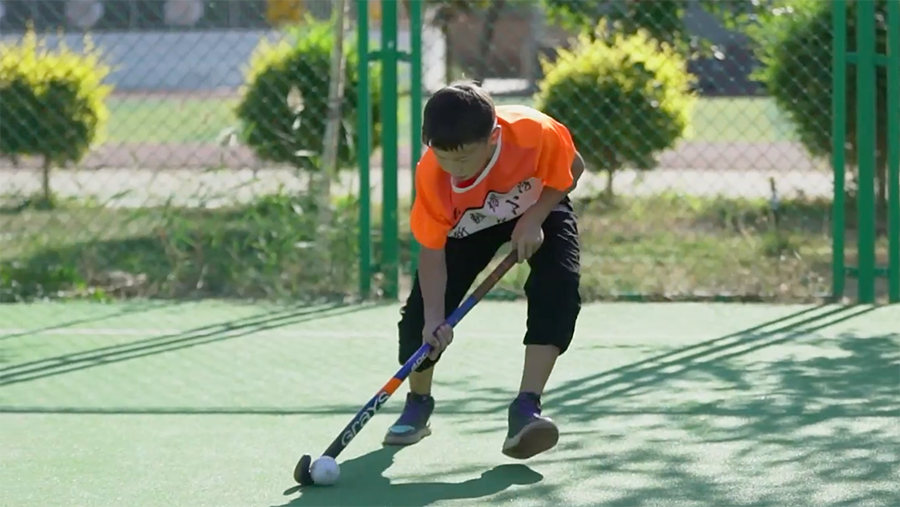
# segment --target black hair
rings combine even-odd
[[[496,123],[496,114],[493,101],[489,93],[473,81],[459,81],[442,88],[432,95],[425,105],[423,115],[422,140],[425,145],[441,150],[450,151],[458,150],[465,145],[488,141]]]

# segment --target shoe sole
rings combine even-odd
[[[419,431],[408,435],[397,435],[389,433],[386,435],[383,441],[383,445],[392,445],[405,446],[412,445],[417,443],[426,437],[431,435],[431,430],[427,427]]]
[[[552,448],[558,443],[559,437],[559,431],[556,425],[550,420],[541,419],[533,422],[526,426],[515,436],[506,440],[503,446],[502,453],[507,456],[516,459],[524,460],[546,451]]]

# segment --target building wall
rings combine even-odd
[[[159,0],[104,0],[108,10],[92,35],[93,40],[107,54],[108,60],[115,68],[111,80],[119,91],[192,91],[235,90],[243,83],[243,69],[253,50],[262,38],[274,39],[280,36],[277,31],[259,27],[265,20],[247,18],[248,14],[235,17],[235,8],[247,9],[256,4],[257,18],[262,15],[263,0],[207,2],[209,6],[201,27],[191,29],[155,29],[151,11],[130,19],[142,19],[142,26],[126,30],[110,31],[115,13],[134,12],[141,5]],[[538,23],[539,34],[529,10],[518,5],[505,10],[497,24],[489,53],[481,54],[478,45],[484,23],[479,15],[459,16],[449,24],[449,56],[456,71],[461,70],[471,77],[481,61],[486,61],[487,75],[477,77],[526,81],[524,85],[515,88],[526,91],[529,80],[540,78],[536,53],[552,55],[556,48],[567,45],[571,34],[552,24]],[[740,37],[726,30],[696,6],[687,22],[695,32],[723,46],[727,56],[725,60],[704,59],[692,63],[691,68],[700,78],[700,89],[707,94],[742,95],[758,93],[760,88],[747,77],[756,62]],[[22,33],[11,28],[12,10],[32,12],[39,3],[43,14],[38,27],[53,32],[54,23],[65,23],[65,19],[58,16],[63,2],[46,0],[5,1],[7,16],[3,21],[2,40],[15,40]],[[437,27],[427,25],[423,38],[425,86],[433,90],[444,81],[445,40]],[[317,0],[305,0],[316,17],[327,17],[330,3]],[[379,45],[377,2],[373,2],[371,44],[374,49]],[[408,48],[409,35],[405,18],[401,21],[400,48]],[[209,23],[234,24],[237,19],[248,25],[232,29],[210,28]],[[69,47],[77,48],[82,45],[81,34],[64,36]],[[408,74],[408,65],[400,65],[401,79]],[[229,9],[230,17],[222,15],[216,8]],[[48,38],[52,46],[60,39],[54,34]]]
[[[480,61],[487,60],[487,68],[491,70],[489,78],[523,78],[532,76],[535,67],[534,56],[528,48],[536,47],[539,53],[552,57],[556,48],[568,46],[573,34],[552,23],[544,23],[536,45],[532,43],[534,28],[528,12],[522,9],[508,9],[496,25],[490,53],[485,56],[479,52],[478,43],[484,25],[482,16],[476,15],[460,16],[449,25],[448,35],[451,61],[464,73],[471,74],[477,69]],[[745,36],[728,30],[712,16],[695,4],[689,8],[686,23],[692,33],[705,38],[718,46],[725,55],[724,59],[702,58],[690,63],[690,70],[699,77],[699,90],[706,95],[742,96],[760,94],[762,86],[750,80],[749,75],[758,62],[752,54]]]
[[[224,31],[113,32],[90,34],[94,45],[105,54],[105,59],[114,69],[109,79],[118,92],[204,92],[236,91],[244,82],[244,70],[255,48],[262,39],[276,40],[282,35],[271,30]],[[423,35],[425,50],[422,80],[429,89],[436,89],[443,80],[443,43],[437,30],[429,27]],[[72,49],[78,50],[84,47],[83,35],[77,34],[59,36],[52,34],[47,36],[48,47],[55,47],[62,41]],[[404,64],[399,67],[401,87],[408,89],[409,66]],[[402,28],[399,35],[400,49],[409,49],[409,31]],[[374,28],[370,34],[370,46],[376,49],[380,38],[380,31]],[[4,42],[12,42],[20,38],[22,34],[4,34],[0,39]]]

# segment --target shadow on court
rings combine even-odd
[[[722,359],[733,358],[767,347],[804,338],[807,334],[872,311],[867,307],[847,307],[821,306],[807,309],[711,340],[672,350],[614,369],[598,372],[553,388],[548,396],[549,408],[555,416],[573,422],[585,422],[612,411],[626,411],[616,400],[646,391],[699,368],[714,369]],[[257,316],[206,326],[175,334],[155,337],[129,343],[0,368],[0,386],[66,373],[118,361],[127,360],[233,338],[292,324],[357,311],[367,307],[346,307],[335,305],[327,307],[285,309]],[[25,406],[0,408],[1,413],[25,413],[184,415],[313,415],[354,414],[360,406],[336,405],[311,407],[264,406],[260,407],[34,407]],[[466,384],[462,388],[473,395],[463,399],[441,401],[440,414],[490,414],[504,412],[509,401],[509,386],[480,387]],[[393,405],[380,410],[379,415],[399,412],[399,406]]]
[[[73,372],[95,367],[231,339],[318,319],[348,314],[371,308],[371,305],[354,305],[332,304],[323,306],[292,307],[262,314],[203,326],[192,329],[84,351],[54,356],[38,360],[6,366],[0,369],[0,387]]]
[[[132,316],[143,313],[148,313],[153,311],[160,310],[178,305],[173,302],[141,302],[139,303],[129,304],[117,312],[79,319],[72,320],[65,322],[48,326],[34,328],[19,332],[6,334],[0,334],[0,341],[34,335],[56,330],[64,329],[83,324],[93,323],[95,324],[110,319],[126,316]]]
[[[900,333],[866,334],[859,332],[826,335],[822,333],[828,327],[869,313],[871,308],[819,308],[803,315],[801,321],[766,330],[759,327],[561,384],[548,393],[546,413],[559,422],[563,435],[558,449],[537,461],[574,463],[588,475],[598,477],[624,473],[636,478],[632,487],[619,490],[617,501],[597,505],[622,506],[658,504],[775,507],[787,505],[826,507],[895,507],[900,501],[900,488],[895,479],[900,463]],[[471,399],[453,401],[463,413],[467,403],[492,404],[502,408],[508,399],[508,389],[472,389]],[[483,428],[470,433],[497,432],[497,428]]]
[[[324,407],[312,407],[306,408],[282,407],[195,407],[183,406],[161,407],[68,407],[22,406],[0,407],[0,413],[15,414],[56,414],[79,415],[156,415],[160,416],[175,415],[249,415],[272,416],[303,415],[342,415],[346,414],[348,418],[361,408],[361,401],[359,405],[336,405]],[[378,414],[399,413],[399,409],[393,407],[380,410]]]
[[[532,485],[540,482],[544,477],[525,465],[501,465],[483,472],[479,477],[456,483],[444,482],[420,482],[394,483],[383,475],[393,463],[394,457],[400,448],[394,447],[384,447],[366,454],[341,463],[341,478],[337,487],[315,487],[305,488],[293,487],[285,491],[286,496],[300,494],[296,498],[278,507],[328,506],[341,507],[368,507],[374,505],[390,505],[396,507],[423,507],[442,500],[473,500],[494,495],[517,485]]]
[[[580,409],[593,407],[605,400],[619,400],[630,395],[655,389],[660,385],[696,370],[719,370],[719,376],[736,380],[740,378],[740,371],[722,371],[722,366],[732,360],[770,347],[799,341],[815,333],[842,322],[846,322],[874,311],[876,307],[835,307],[823,306],[809,309],[787,317],[694,345],[678,349],[615,369],[602,372],[562,384],[553,391],[554,403],[560,404],[567,417],[584,421],[593,417],[591,409],[585,412]]]
[[[893,479],[900,464],[900,333],[874,334],[855,333],[827,334],[829,327],[865,316],[875,308],[822,306],[606,371],[593,373],[554,387],[547,397],[547,414],[557,419],[564,433],[558,449],[533,461],[535,467],[557,462],[578,468],[580,477],[628,477],[628,485],[603,491],[610,500],[595,505],[622,507],[648,504],[777,507],[895,507],[900,497],[900,488]],[[433,483],[392,486],[380,473],[391,465],[388,457],[365,456],[359,465],[341,466],[354,490],[309,489],[290,505],[369,505],[380,502],[393,505],[426,505],[441,498],[472,498],[500,494],[492,500],[511,498],[510,493],[468,480],[460,490],[469,496],[438,497]],[[466,399],[442,400],[438,414],[467,414],[483,422],[485,413],[496,415],[497,426],[468,433],[502,433],[510,386],[483,387],[465,385]],[[528,496],[554,495],[555,486],[536,484],[524,490]]]
[[[656,389],[659,385],[700,368],[714,368],[725,360],[737,358],[776,345],[793,342],[842,322],[846,322],[874,311],[875,307],[833,306],[824,305],[810,308],[713,339],[674,349],[619,367],[594,373],[553,387],[548,396],[548,402],[552,403],[554,412],[577,422],[591,421],[597,413],[598,403],[605,400],[618,401],[632,393]],[[491,411],[480,410],[481,413],[505,410],[510,395],[509,386],[495,386],[482,388],[466,385],[465,390],[474,390],[476,394],[465,399],[447,401],[441,411],[445,413],[476,413],[472,406],[484,406],[485,402],[497,406]]]

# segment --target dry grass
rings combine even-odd
[[[333,246],[327,252],[316,246],[313,217],[301,211],[307,204],[289,196],[268,196],[246,207],[203,210],[178,208],[131,209],[91,207],[69,204],[53,211],[25,210],[0,216],[3,300],[64,296],[186,298],[191,297],[274,298],[347,297],[357,290],[356,207],[352,200],[342,203],[328,234]],[[653,300],[734,299],[749,301],[814,301],[831,292],[831,246],[830,203],[823,201],[799,201],[782,203],[777,229],[764,201],[697,198],[661,195],[650,198],[618,198],[614,203],[598,200],[578,202],[583,250],[583,293],[585,300],[644,298]],[[524,265],[507,274],[495,295],[520,295],[529,269]],[[401,237],[404,264],[408,263],[409,234]],[[879,240],[879,256],[886,260],[886,240]],[[376,235],[375,258],[379,257],[380,241]]]

